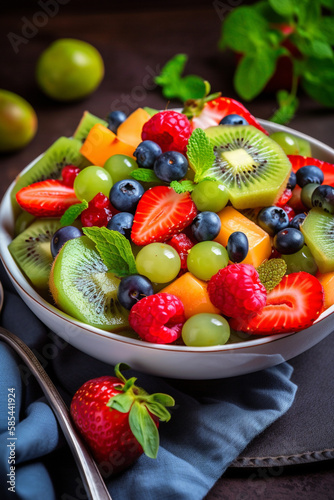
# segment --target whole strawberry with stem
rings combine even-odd
[[[149,457],[156,458],[159,445],[159,436],[158,429],[159,421],[168,421],[171,416],[166,407],[174,406],[174,399],[166,394],[158,393],[150,395],[143,389],[135,385],[137,379],[133,377],[127,380],[120,371],[129,368],[126,364],[120,363],[115,368],[115,376],[103,376],[85,382],[78,390],[73,397],[70,408],[70,413],[75,424],[90,448],[97,463],[111,474],[119,473],[136,461],[143,452]]]

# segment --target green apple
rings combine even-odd
[[[22,148],[28,144],[32,139],[34,137],[37,130],[37,117],[35,112],[31,105],[26,100],[20,96],[7,90],[0,89],[0,152],[11,152]]]
[[[84,98],[93,92],[102,81],[104,74],[104,65],[102,57],[95,47],[88,43],[80,40],[72,39],[59,39],[52,43],[41,55],[37,63],[36,74],[37,83],[46,95],[54,99],[61,101],[69,101]]]

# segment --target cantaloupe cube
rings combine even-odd
[[[173,294],[181,300],[184,306],[185,314],[186,319],[198,313],[211,313],[218,314],[219,310],[211,303],[207,289],[207,283],[197,278],[191,273],[187,272],[178,278],[166,287],[159,291],[162,293],[166,293]]]
[[[135,149],[132,145],[121,140],[110,130],[102,124],[97,124],[93,126],[88,135],[80,150],[81,154],[90,161],[92,165],[104,167],[103,166],[107,159],[116,154],[121,154],[129,156],[132,156]]]
[[[120,124],[117,130],[117,137],[121,140],[132,145],[135,149],[141,141],[142,143],[141,134],[143,126],[151,117],[147,111],[141,108],[139,108],[128,116],[124,122]]]
[[[252,221],[243,215],[231,206],[227,206],[218,213],[221,221],[221,228],[220,232],[215,240],[226,247],[230,234],[236,231],[240,231],[246,234],[249,244],[249,251],[242,263],[250,264],[257,268],[263,261],[268,259],[271,254],[271,243],[269,234]]]
[[[316,276],[319,280],[323,287],[324,291],[324,309],[326,309],[330,307],[330,306],[334,304],[334,272],[330,272],[326,273],[322,273],[324,274],[318,273]]]

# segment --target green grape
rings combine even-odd
[[[230,329],[229,324],[226,319],[218,314],[200,313],[189,318],[184,324],[182,328],[182,339],[187,346],[193,346],[197,347],[208,346],[223,345],[228,341],[230,334]]]
[[[189,271],[198,278],[205,281],[208,280],[221,269],[227,266],[229,261],[228,254],[224,246],[214,241],[204,241],[198,243],[191,248],[187,258],[187,266]]]
[[[119,181],[126,179],[131,178],[131,172],[139,167],[136,162],[133,158],[128,156],[120,154],[115,154],[106,161],[104,165],[105,170],[108,171],[111,176],[114,184]]]
[[[284,152],[288,155],[297,155],[301,152],[300,151],[299,145],[297,140],[293,135],[286,132],[275,132],[270,135],[270,138],[280,145]]]
[[[229,194],[226,188],[222,182],[216,181],[204,180],[195,186],[191,194],[191,196],[198,210],[203,211],[207,211],[218,212],[223,209],[226,205],[229,198]]]
[[[308,208],[312,208],[313,207],[312,202],[312,195],[314,191],[319,185],[320,184],[314,183],[311,183],[304,185],[301,191],[301,200],[304,205]]]
[[[312,153],[311,146],[308,140],[304,139],[305,138],[297,137],[296,135],[295,140],[296,140],[299,147],[299,155],[305,156],[312,157]]]
[[[136,259],[136,266],[139,274],[141,274],[145,276],[155,283],[167,283],[177,277],[181,267],[181,261],[178,252],[170,245],[163,243],[152,243],[143,247],[138,253]]]
[[[317,271],[317,265],[308,247],[305,244],[302,249],[297,252],[293,254],[287,255],[282,255],[281,258],[284,259],[287,265],[287,269],[286,273],[289,274],[296,272],[304,271],[310,274],[315,275]]]
[[[109,173],[103,168],[95,166],[90,166],[83,169],[76,177],[74,183],[74,189],[76,197],[80,200],[84,200],[88,201],[88,202],[94,198],[94,196],[100,192],[109,197],[110,190],[113,185],[112,179]]]

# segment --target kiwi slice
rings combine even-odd
[[[253,126],[236,126],[221,125],[210,127],[205,130],[213,147],[216,159],[207,174],[223,182],[229,191],[231,204],[237,209],[271,206],[278,200],[286,186],[291,170],[291,165],[286,155],[280,146],[266,135]]]
[[[47,179],[59,179],[61,176],[61,171],[64,166],[71,164],[80,167],[84,157],[80,154],[81,142],[77,140],[64,137],[61,137],[53,143],[36,163],[27,171],[21,174],[17,178],[16,183],[11,193],[11,199],[15,212],[18,213],[19,209],[16,199],[16,194],[20,189],[33,183]]]
[[[312,208],[309,212],[300,228],[304,236],[305,241],[315,260],[320,272],[323,273],[334,271],[334,215],[323,212],[320,208]]]
[[[53,219],[39,219],[34,222],[16,237],[9,245],[9,250],[15,261],[22,271],[34,286],[39,290],[48,290],[48,281],[53,259],[50,248],[50,242],[54,233],[59,227],[59,220]]]
[[[82,143],[87,137],[89,132],[94,125],[98,123],[103,124],[106,128],[108,125],[107,121],[104,120],[94,115],[87,111],[84,111],[83,115],[73,135],[74,139],[80,140]]]
[[[92,326],[106,330],[112,330],[126,328],[128,324],[128,312],[118,303],[117,292],[120,281],[114,274],[108,271],[96,249],[94,244],[86,235],[68,241],[62,248],[56,258],[52,267],[49,284],[52,295],[57,306],[66,313],[79,320]]]

